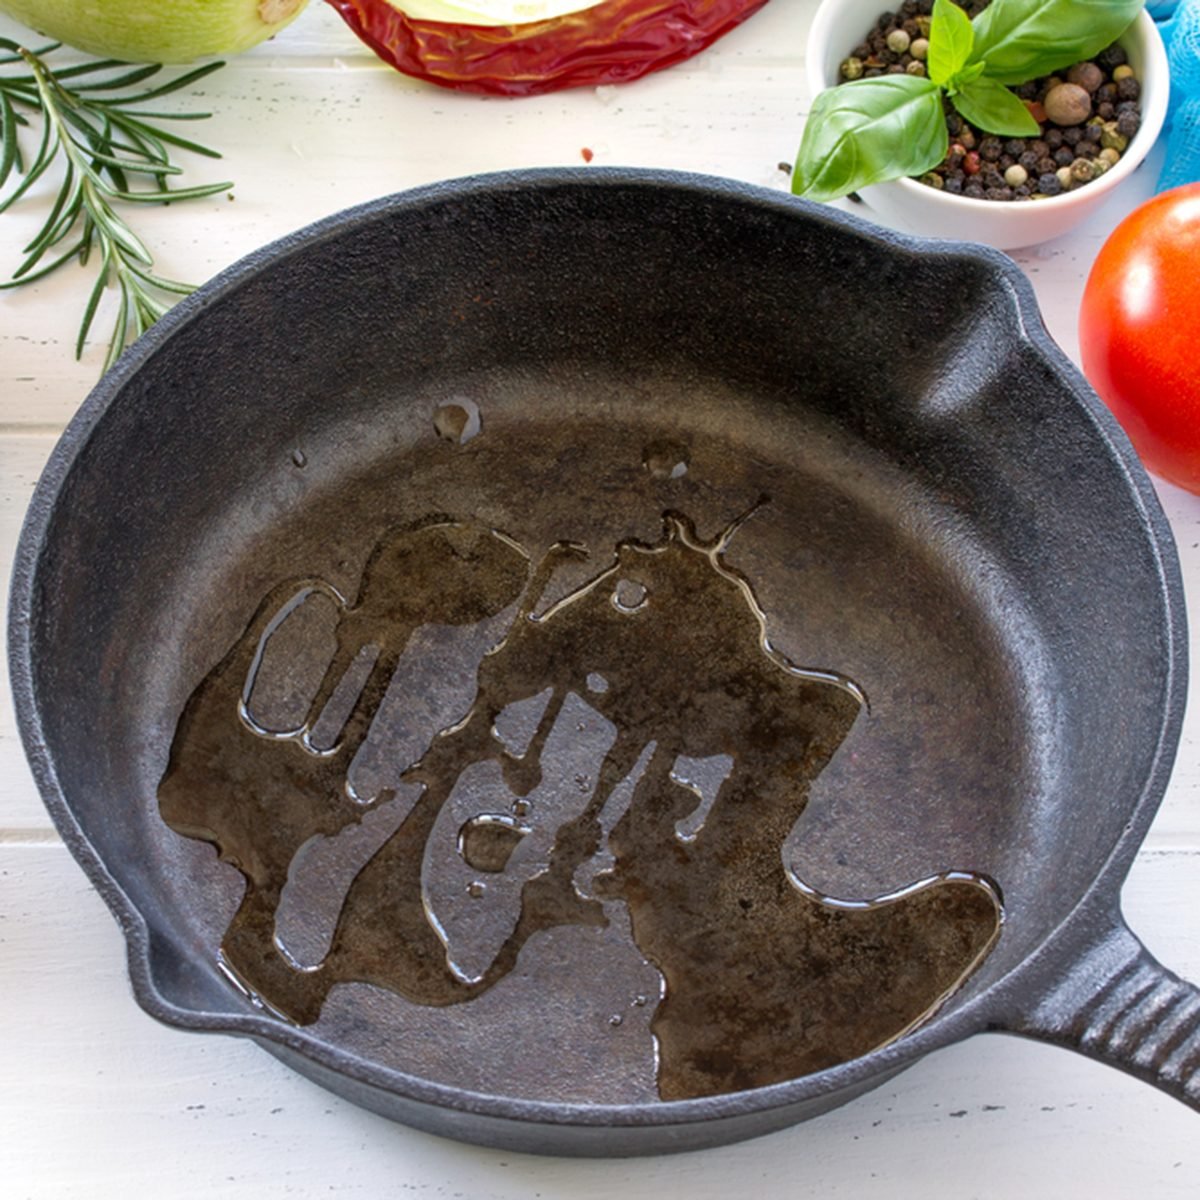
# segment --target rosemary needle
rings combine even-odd
[[[155,274],[150,252],[115,207],[124,204],[163,204],[228,192],[231,182],[184,188],[172,188],[171,181],[183,171],[171,161],[169,146],[218,159],[219,153],[165,129],[160,122],[204,119],[211,114],[151,112],[142,107],[194,83],[224,65],[216,61],[165,82],[143,87],[161,68],[157,65],[135,66],[107,58],[51,69],[45,60],[58,44],[31,51],[0,37],[0,67],[16,68],[17,73],[0,72],[0,214],[15,204],[56,161],[61,162],[60,186],[44,225],[23,252],[25,257],[9,282],[0,283],[0,289],[14,288],[44,277],[73,260],[83,264],[98,256],[100,269],[84,310],[75,353],[80,358],[105,289],[115,282],[119,302],[104,369],[111,367],[126,345],[162,316],[176,297],[192,292],[193,286]],[[21,145],[21,130],[41,125],[36,152],[28,158]],[[16,185],[3,195],[11,179]]]

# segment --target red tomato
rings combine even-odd
[[[1084,373],[1122,425],[1147,468],[1192,492],[1200,492],[1200,184],[1191,184],[1159,195],[1140,207],[1119,225],[1101,250],[1087,281],[1080,316],[1080,341]]]

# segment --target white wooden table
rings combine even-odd
[[[23,760],[5,684],[0,702],[0,1196],[25,1197],[420,1195],[469,1198],[726,1196],[887,1198],[1188,1197],[1200,1196],[1200,1117],[1135,1080],[1065,1052],[1008,1038],[983,1037],[933,1056],[878,1092],[817,1121],[752,1143],[681,1157],[643,1161],[543,1160],[464,1147],[392,1125],[320,1091],[250,1044],[161,1028],[136,1007],[125,977],[122,941],[113,921],[52,829]],[[785,189],[779,162],[792,159],[804,118],[803,45],[816,0],[773,0],[764,11],[698,59],[625,87],[514,101],[461,96],[410,81],[381,66],[320,3],[282,35],[204,82],[201,103],[217,115],[195,132],[226,153],[222,165],[196,160],[192,179],[236,179],[236,195],[142,216],[142,228],[166,273],[199,282],[269,240],[348,205],[428,181],[513,167],[581,163],[585,146],[597,163],[688,169]],[[71,354],[85,290],[73,271],[33,288],[0,295],[0,559],[8,564],[31,489],[55,439],[96,379],[104,352],[97,341],[77,364]],[[1128,918],[1158,955],[1181,973],[1200,979],[1200,712],[1188,719],[1173,784],[1125,889]],[[1108,230],[1152,188],[1153,162],[1085,228],[1058,242],[1015,256],[1034,281],[1051,333],[1074,356],[1076,310],[1087,270]],[[1200,595],[1200,500],[1162,485],[1192,600]],[[45,189],[0,222],[0,271],[7,274],[44,215]],[[18,27],[0,17],[0,35],[16,36]]]

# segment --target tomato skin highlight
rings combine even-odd
[[[1085,287],[1079,323],[1081,357],[1085,375],[1118,419],[1147,468],[1171,482],[1200,494],[1200,186],[1198,182],[1163,193],[1138,208],[1117,227],[1099,253]]]
[[[767,0],[606,0],[591,9],[528,25],[484,27],[411,19],[385,0],[327,0],[360,38],[384,60],[406,74],[455,90],[513,96],[539,95],[564,88],[626,82],[688,58],[715,41],[763,6]]]

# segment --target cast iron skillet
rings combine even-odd
[[[913,240],[760,189],[684,175],[618,170],[504,175],[428,187],[341,214],[250,257],[178,307],[107,375],[63,437],[36,492],[18,551],[9,622],[13,683],[24,742],[53,819],[124,927],[138,1001],[168,1024],[251,1036],[298,1070],[360,1104],[428,1130],[498,1146],[556,1153],[647,1153],[702,1147],[779,1128],[849,1100],[934,1049],[984,1029],[1049,1039],[1114,1064],[1200,1107],[1200,997],[1141,948],[1120,917],[1118,890],[1165,788],[1185,704],[1185,617],[1175,550],[1150,485],[1113,420],[1045,334],[1028,283],[1006,258],[981,248]],[[589,588],[614,560],[699,563],[761,605],[771,661],[822,696],[854,696],[854,722],[801,769],[778,758],[787,723],[754,743],[690,747],[694,804],[715,824],[744,762],[800,771],[798,822],[769,829],[745,807],[731,827],[774,847],[752,881],[793,873],[787,892],[869,900],[936,877],[1003,897],[1004,928],[980,967],[923,1024],[806,1076],[662,1101],[651,1035],[659,984],[618,899],[604,904],[608,925],[550,921],[527,939],[501,983],[464,1003],[447,1003],[444,960],[421,1004],[362,982],[331,989],[318,1020],[283,991],[264,1008],[219,969],[219,946],[240,902],[250,955],[232,946],[233,975],[299,976],[270,946],[270,919],[300,961],[319,963],[352,874],[390,837],[422,788],[401,771],[431,745],[458,746],[476,677],[511,659],[480,656],[517,622],[517,586],[476,605],[458,575],[413,566],[412,547],[429,536],[449,555],[521,556],[521,578],[562,554],[558,596]],[[261,658],[276,674],[247,700],[240,724],[297,729],[336,640],[375,603],[417,611],[386,667],[400,664],[368,740],[359,782],[363,823],[333,822],[290,862],[290,890],[267,903],[202,839],[221,841],[176,784],[235,783],[226,750],[176,738],[181,713],[201,711],[201,683],[276,628]],[[485,970],[514,919],[514,889],[546,864],[605,753],[604,679],[575,686],[544,750],[544,779],[507,787],[493,760],[467,769],[418,862],[418,892],[453,951]],[[692,655],[727,617],[743,632],[750,599],[742,609],[687,609],[612,667],[641,674],[648,744],[686,746],[698,660],[720,674],[723,653]],[[463,863],[454,830],[471,813],[535,828],[510,859],[512,829]],[[609,826],[577,862],[629,870],[639,844]],[[566,666],[542,649],[517,661],[526,698],[588,652],[585,635]],[[723,1023],[758,995],[751,969],[720,982]],[[363,567],[389,571],[394,592],[372,601]],[[661,861],[693,862],[703,840],[679,837]],[[266,841],[298,820],[281,792]],[[763,953],[761,927],[746,917],[746,955]],[[757,1016],[726,1054],[774,1026]],[[688,599],[718,587],[703,569]],[[506,869],[474,878],[488,852]],[[264,848],[224,842],[227,860]],[[874,996],[850,997],[869,1016]]]

